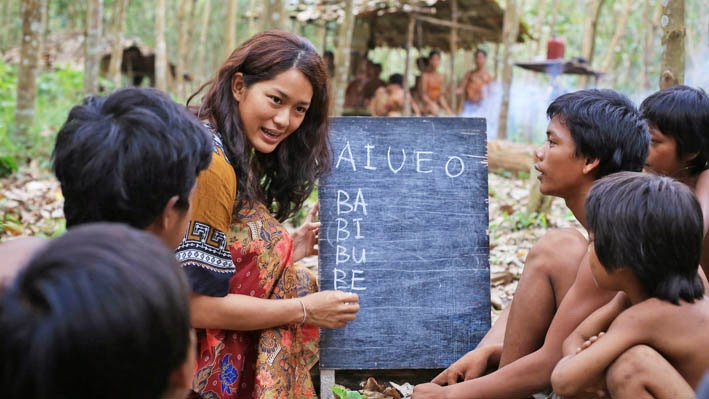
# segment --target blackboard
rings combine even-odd
[[[478,118],[390,118],[345,117],[331,119],[331,132],[333,143],[333,171],[321,180],[319,188],[320,212],[319,273],[321,289],[337,289],[359,293],[361,309],[356,320],[343,329],[322,329],[320,345],[320,368],[337,370],[374,369],[423,369],[444,368],[475,347],[490,327],[490,304],[487,167],[485,121]]]

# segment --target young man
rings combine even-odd
[[[552,369],[561,357],[562,342],[583,319],[610,300],[614,294],[596,287],[591,275],[586,254],[587,240],[577,231],[568,229],[548,232],[530,251],[513,302],[477,347],[436,377],[431,384],[416,386],[414,399],[443,397],[468,398],[524,397],[549,389]],[[587,194],[595,180],[618,171],[640,171],[645,163],[649,145],[648,130],[637,109],[625,96],[610,90],[584,90],[559,96],[546,110],[550,121],[547,130],[547,141],[537,152],[538,161],[534,167],[540,172],[540,190],[545,194],[561,197],[582,225],[586,225],[584,206]]]
[[[30,261],[0,297],[0,381],[5,397],[42,399],[57,398],[143,398],[147,399],[184,398],[189,390],[195,361],[195,338],[190,328],[188,284],[171,251],[153,235],[119,224],[86,224],[72,229],[61,237],[50,241]]]
[[[474,57],[475,69],[467,72],[464,77],[458,90],[459,94],[463,94],[464,97],[463,108],[461,115],[468,117],[485,116],[484,101],[490,96],[489,89],[494,77],[486,69],[486,52],[482,49],[476,49]]]
[[[53,156],[53,168],[60,183],[65,200],[64,211],[68,228],[87,222],[120,222],[152,232],[171,248],[177,247],[185,232],[192,191],[199,173],[209,165],[213,148],[211,135],[192,114],[158,90],[145,88],[125,88],[105,97],[96,96],[87,98],[82,105],[75,106],[57,135]],[[0,258],[4,259],[0,274],[0,289],[11,279],[37,249],[47,243],[39,237],[29,237],[11,241],[0,246]]]
[[[653,366],[669,362],[680,376],[675,381],[649,382],[643,391],[630,396],[623,384],[608,384],[611,397],[692,398],[705,370],[709,369],[709,353],[703,350],[709,343],[705,328],[709,315],[709,299],[704,296],[704,286],[697,272],[702,247],[703,231],[702,211],[692,191],[674,179],[638,173],[622,172],[603,178],[593,186],[586,203],[590,239],[589,246],[590,266],[594,280],[600,288],[620,292],[612,301],[589,316],[565,341],[563,347],[564,357],[554,369],[551,381],[556,394],[576,397],[605,379],[607,369],[625,352],[642,345],[661,353],[666,360]]]
[[[67,229],[86,222],[119,222],[154,233],[170,248],[176,248],[185,232],[189,214],[191,196],[199,173],[210,164],[213,148],[211,135],[201,123],[182,106],[175,103],[165,94],[155,89],[139,88],[125,88],[105,97],[88,97],[83,104],[73,108],[57,136],[53,156],[53,169],[60,183],[64,199],[64,211]]]

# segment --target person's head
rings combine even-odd
[[[607,176],[594,183],[586,202],[586,212],[590,235],[591,267],[597,283],[604,288],[618,289],[631,278],[636,280],[646,295],[676,303],[681,299],[690,302],[703,297],[704,288],[698,274],[703,238],[703,221],[701,209],[694,195],[687,186],[671,178],[634,172],[622,172]]]
[[[53,398],[162,398],[190,388],[195,359],[195,342],[190,329],[189,286],[171,251],[153,235],[122,224],[87,224],[73,229],[53,240],[33,257],[27,266],[13,281],[0,299],[0,378],[4,392],[10,397]]]
[[[310,42],[300,36],[280,31],[267,31],[255,35],[236,48],[219,69],[215,77],[194,94],[187,103],[206,87],[207,91],[201,102],[197,117],[209,120],[222,136],[227,155],[237,175],[240,199],[263,201],[280,221],[296,211],[313,189],[315,180],[331,167],[328,116],[329,110],[328,77],[325,63]]]
[[[540,190],[545,194],[566,198],[575,194],[582,183],[588,185],[598,178],[620,171],[640,171],[645,163],[649,144],[649,135],[647,127],[633,103],[626,96],[611,90],[601,90],[591,89],[564,94],[553,101],[546,111],[550,120],[547,130],[547,142],[536,151],[538,161],[535,167],[540,171]]]
[[[148,229],[160,236],[169,245],[176,246],[184,233],[189,216],[190,200],[198,173],[210,164],[213,145],[212,140],[204,126],[182,106],[175,103],[164,93],[151,88],[125,88],[104,97],[94,96],[86,98],[83,104],[74,107],[58,134],[53,152],[53,169],[60,183],[64,199],[64,212],[68,229],[83,223],[104,221],[125,223],[139,229]]]
[[[477,69],[481,69],[485,66],[487,54],[485,50],[479,48],[475,50],[474,57],[474,61]]]
[[[654,173],[676,177],[684,175],[696,175],[708,168],[709,154],[709,134],[706,130],[709,126],[709,97],[703,89],[684,86],[674,86],[655,93],[646,98],[640,105],[640,112],[647,122],[650,129],[651,139],[650,149],[646,165],[647,170]]]
[[[441,60],[441,56],[439,51],[437,50],[433,50],[429,53],[428,58],[428,64],[431,70],[436,70],[440,64]]]
[[[388,83],[390,85],[395,85],[399,86],[403,88],[403,75],[399,73],[394,73],[389,76]]]

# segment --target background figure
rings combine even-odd
[[[494,82],[494,78],[491,73],[486,70],[486,59],[487,53],[482,49],[476,49],[474,56],[475,69],[471,70],[466,73],[457,90],[457,94],[463,94],[463,99],[462,110],[459,115],[463,117],[479,117],[486,118],[487,122],[487,134],[488,138],[495,138],[497,134],[498,112],[499,100]]]
[[[315,254],[319,224],[314,222],[317,206],[310,212],[304,224],[291,235],[281,223],[298,212],[314,188],[316,180],[331,167],[328,117],[329,101],[327,69],[324,62],[309,41],[288,32],[268,31],[253,36],[232,52],[211,81],[203,86],[207,90],[195,112],[212,130],[215,152],[208,169],[199,176],[192,217],[183,241],[175,252],[193,288],[191,303],[193,327],[198,328],[198,362],[192,388],[203,396],[225,398],[315,397],[309,369],[318,361],[318,327],[332,328],[344,326],[354,318],[359,308],[357,295],[338,291],[317,292],[316,278],[309,271],[293,264],[306,256]]]
[[[447,102],[444,88],[445,84],[443,75],[437,71],[441,61],[440,52],[434,50],[429,53],[428,60],[428,65],[421,77],[421,85],[419,89],[419,93],[422,103],[422,114],[427,115],[438,116],[442,114],[449,115],[454,115]]]
[[[400,73],[395,73],[390,76],[386,86],[378,88],[373,99],[370,103],[370,113],[374,116],[402,116],[404,103],[403,77]]]
[[[56,398],[106,398],[110,399],[139,398],[152,399],[185,397],[190,386],[192,372],[195,362],[195,339],[190,328],[189,287],[171,252],[153,235],[119,224],[90,224],[73,228],[62,236],[51,241],[30,260],[0,299],[0,382],[7,397],[43,399]]]
[[[371,61],[368,61],[367,68],[367,75],[368,77],[363,89],[364,102],[364,106],[368,107],[376,92],[380,87],[384,87],[387,83],[380,78],[382,70],[381,64],[375,63]]]

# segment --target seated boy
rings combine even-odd
[[[476,348],[457,361],[433,380],[433,384],[418,385],[414,391],[414,399],[444,397],[475,398],[527,397],[550,388],[550,374],[561,357],[563,340],[591,313],[611,300],[614,293],[596,287],[587,264],[587,241],[576,229],[548,231],[530,251],[513,301]],[[608,90],[584,90],[559,96],[548,108],[547,142],[536,151],[541,193],[561,197],[582,225],[586,225],[584,205],[589,188],[598,178],[620,171],[640,171],[645,163],[649,145],[647,127],[634,105],[624,95]]]
[[[0,383],[5,398],[87,398],[183,398],[190,387],[195,358],[195,338],[190,328],[188,284],[171,251],[152,235],[120,224],[91,224],[75,228],[58,238],[50,241],[30,261],[0,297]]]
[[[620,355],[636,346],[648,346],[662,355],[683,378],[672,384],[647,384],[645,391],[634,397],[671,398],[694,398],[693,388],[698,386],[704,373],[709,367],[709,353],[702,349],[709,345],[706,324],[709,319],[709,298],[704,297],[704,286],[697,272],[701,251],[703,232],[702,212],[694,195],[685,185],[670,178],[637,173],[618,173],[599,180],[589,193],[586,210],[590,239],[589,247],[590,265],[594,280],[599,287],[620,292],[612,301],[589,316],[565,341],[563,347],[564,356],[552,373],[552,383],[555,393],[564,396],[578,395],[595,382],[604,380],[605,372]],[[617,391],[626,388],[609,384],[611,397],[629,397]]]
[[[210,162],[213,148],[211,135],[192,114],[158,90],[146,88],[125,88],[105,97],[93,96],[86,99],[83,105],[75,106],[57,135],[53,156],[53,169],[60,183],[64,200],[64,211],[67,229],[86,222],[120,222],[157,234],[169,248],[176,248],[184,234],[189,217],[190,200],[199,172],[207,168]]]

